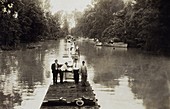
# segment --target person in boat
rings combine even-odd
[[[63,77],[64,73],[66,73],[68,66],[67,68],[68,64],[66,61],[61,67],[60,76],[60,83],[63,83]]]
[[[58,73],[61,72],[59,70],[59,66],[57,58],[55,61],[51,66],[51,68],[53,76],[53,84],[57,83],[55,84],[57,84]]]
[[[72,52],[72,51],[74,47],[74,43],[71,43],[70,51]]]
[[[74,77],[75,84],[78,84],[79,82],[79,65],[77,57],[74,61],[73,65],[73,69]]]
[[[81,75],[81,80],[82,86],[86,86],[87,78],[87,68],[85,64],[85,61],[82,61],[82,64],[79,70],[79,72]]]
[[[80,57],[80,52],[79,47],[80,46],[76,45],[76,51],[75,49],[76,55],[77,53]]]

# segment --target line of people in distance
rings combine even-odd
[[[79,66],[78,59],[75,59],[73,65],[73,77],[75,84],[79,84],[79,79],[81,74],[81,80],[82,86],[86,86],[87,78],[87,68],[85,64],[85,61],[82,61],[82,64],[83,65]],[[58,75],[60,75],[60,81],[61,85],[63,83],[63,79],[64,73],[68,71],[68,63],[66,62],[62,65],[58,64],[58,60],[56,58],[55,62],[51,65],[51,68],[53,76],[53,84],[57,84]]]

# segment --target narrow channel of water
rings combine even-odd
[[[91,42],[88,40],[79,40],[78,43],[80,49],[81,55],[80,60],[85,60],[88,68],[88,78],[93,88],[99,103],[101,105],[101,109],[143,109],[170,109],[170,98],[169,100],[170,92],[170,57],[159,56],[143,53],[137,50],[133,49],[122,49],[118,48],[114,49],[109,47],[96,47],[93,42]],[[61,63],[69,60],[63,60],[62,56],[66,53],[67,46],[63,40],[59,40],[57,41],[49,41],[37,43],[39,46],[39,48],[33,49],[28,49],[17,51],[6,51],[0,53],[0,61],[1,59],[0,68],[0,109],[39,109],[48,87],[51,83],[52,79],[51,70],[51,65],[57,58]]]

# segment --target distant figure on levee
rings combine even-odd
[[[67,67],[68,63],[66,62],[61,66],[60,79],[60,83],[63,83],[63,76],[66,71],[67,71]]]
[[[81,75],[81,80],[82,86],[86,86],[87,78],[87,68],[85,64],[85,61],[82,61],[82,64],[79,70],[79,72]]]
[[[74,78],[75,83],[78,84],[79,82],[79,66],[78,59],[75,59],[73,64],[73,68]]]
[[[51,67],[52,72],[53,76],[53,84],[55,84],[56,83],[57,85],[57,80],[59,71],[59,67],[58,60],[56,58],[55,63],[52,64]]]

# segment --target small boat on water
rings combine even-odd
[[[67,39],[67,43],[71,43],[73,41],[71,39]]]
[[[128,44],[121,42],[107,43],[98,42],[97,41],[96,46],[100,46],[113,47],[126,48],[128,47]]]
[[[102,46],[103,45],[102,42],[98,42],[97,41],[96,46]]]
[[[113,42],[115,43],[111,43],[103,44],[103,46],[114,47],[127,48],[128,46],[129,45],[123,42]]]
[[[113,38],[111,39],[104,41],[106,42],[101,42],[97,40],[95,45],[98,46],[103,46],[112,47],[123,48],[127,48],[128,46],[128,44],[123,42],[118,38]]]
[[[65,37],[65,41],[68,43],[73,43],[71,42],[75,41],[75,39],[72,35],[68,35]]]

